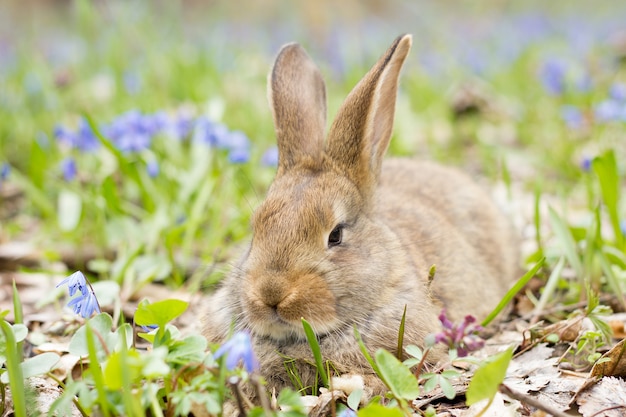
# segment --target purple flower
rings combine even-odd
[[[473,316],[467,315],[462,323],[459,325],[453,323],[447,318],[445,309],[438,315],[443,328],[441,332],[435,335],[435,339],[436,343],[441,343],[446,345],[450,349],[456,349],[459,357],[463,357],[467,356],[469,352],[479,349],[484,346],[484,341],[476,334],[483,329],[480,325],[473,324],[476,320]]]
[[[267,149],[265,153],[263,155],[261,159],[261,163],[266,166],[270,166],[274,167],[278,165],[278,148],[276,147],[272,147],[268,149]]]
[[[548,59],[543,65],[540,71],[540,76],[543,86],[550,94],[559,95],[563,93],[565,89],[565,82],[566,68],[564,63],[555,59]]]
[[[216,359],[226,355],[226,368],[229,370],[234,370],[241,362],[245,370],[250,373],[257,371],[259,368],[259,363],[252,348],[252,343],[250,335],[248,332],[243,331],[235,333],[233,337],[222,345],[215,353],[214,356]]]
[[[587,157],[583,157],[583,158],[580,164],[582,170],[586,172],[589,172],[591,168],[592,158]]]
[[[83,274],[79,270],[65,279],[56,286],[57,288],[63,285],[67,285],[69,290],[70,297],[73,297],[67,305],[72,308],[75,314],[80,314],[83,318],[88,318],[92,316],[94,312],[100,313],[101,311],[97,299],[93,290]],[[74,296],[78,291],[78,294],[75,298]]]
[[[63,174],[64,179],[68,182],[72,181],[76,177],[77,171],[76,163],[74,159],[69,157],[61,161],[60,168]]]

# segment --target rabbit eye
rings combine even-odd
[[[342,243],[342,239],[343,225],[340,224],[335,227],[330,234],[328,238],[328,247],[331,247],[336,246]]]

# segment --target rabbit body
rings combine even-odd
[[[233,329],[250,331],[261,370],[271,386],[278,388],[291,384],[283,362],[290,358],[305,386],[315,383],[314,361],[301,324],[301,317],[310,322],[318,337],[323,356],[340,373],[366,374],[366,383],[374,394],[385,390],[362,355],[353,333],[356,326],[370,352],[382,348],[395,352],[401,318],[406,307],[404,343],[421,345],[426,335],[441,330],[437,316],[444,307],[453,321],[469,314],[482,318],[494,308],[510,285],[516,270],[517,253],[514,234],[508,222],[481,188],[459,171],[432,163],[403,159],[383,159],[391,136],[399,71],[411,45],[411,36],[400,36],[345,100],[325,140],[325,87],[319,72],[302,48],[292,43],[282,48],[269,78],[269,94],[275,122],[279,154],[278,172],[264,202],[256,209],[252,219],[253,237],[249,249],[212,297],[204,318],[204,333],[211,343],[224,341]],[[444,351],[435,349],[429,359],[435,362]],[[429,283],[430,266],[437,265],[434,279]]]

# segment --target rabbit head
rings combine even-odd
[[[372,311],[389,303],[396,292],[395,271],[402,268],[402,262],[395,264],[392,254],[395,236],[388,228],[372,215],[372,208],[383,156],[388,146],[391,135],[399,71],[411,45],[411,36],[404,36],[397,39],[387,53],[356,87],[342,106],[325,140],[326,112],[325,86],[319,71],[303,49],[297,44],[289,44],[280,51],[269,77],[269,96],[272,107],[279,153],[277,174],[265,200],[255,212],[252,220],[253,236],[251,248],[242,266],[242,303],[244,320],[255,334],[279,340],[305,338],[300,318],[308,319],[318,334],[323,335],[367,320]]]

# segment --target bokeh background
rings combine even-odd
[[[271,116],[266,99],[266,75],[281,44],[297,40],[305,46],[327,78],[331,118],[347,93],[399,33],[413,33],[414,46],[403,73],[391,153],[439,160],[459,165],[488,184],[506,184],[510,201],[533,189],[560,198],[564,206],[576,206],[577,196],[588,196],[584,177],[591,158],[612,147],[620,159],[624,156],[623,133],[626,120],[626,2],[602,0],[591,2],[553,1],[308,1],[25,1],[4,1],[0,21],[0,243],[25,242],[32,264],[51,269],[83,269],[99,277],[134,282],[161,280],[179,284],[191,277],[194,289],[217,281],[249,233],[247,220],[273,177],[276,154]]]

